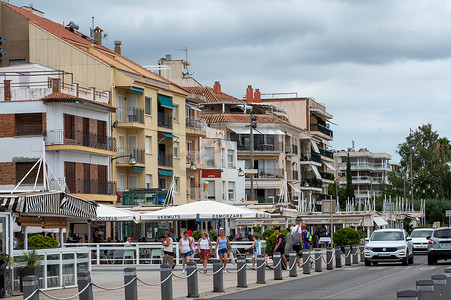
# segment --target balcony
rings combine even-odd
[[[282,151],[282,147],[281,143],[267,144],[260,143],[258,144],[254,144],[254,151],[265,152],[280,152]],[[250,146],[248,145],[238,145],[237,148],[238,151],[250,151]]]
[[[321,191],[323,185],[323,181],[315,178],[311,179],[306,179],[301,182],[301,190],[308,190]]]
[[[311,124],[310,126],[310,130],[313,131],[318,131],[332,138],[333,138],[333,131],[326,127],[320,124]]]
[[[165,152],[159,152],[158,155],[158,164],[159,166],[168,167],[172,167],[173,165],[173,155]]]
[[[117,182],[100,180],[86,179],[70,179],[66,178],[65,183],[70,192],[74,194],[91,194],[112,195],[116,195],[117,190],[116,183]],[[65,179],[60,179],[57,181],[62,181]]]
[[[158,115],[158,126],[160,127],[169,128],[167,129],[172,129],[173,125],[172,120],[173,122],[173,118],[172,115],[168,115],[164,113],[159,112]]]
[[[258,170],[258,174],[254,174],[254,179],[267,179],[282,178],[282,170],[277,168],[267,168],[269,169]],[[250,175],[248,174],[247,173],[246,178],[250,178]]]
[[[133,147],[125,147],[121,148],[118,148],[118,156],[122,156],[126,155],[129,156],[130,154],[135,158],[136,162],[140,164],[144,164],[145,162],[145,153],[144,149],[137,148]],[[117,162],[120,163],[124,164],[128,164],[128,157],[118,158]]]
[[[132,122],[144,124],[144,110],[137,107],[135,107],[130,106],[130,107],[117,108],[118,119],[118,122],[123,122],[134,123]]]
[[[188,132],[187,133],[195,134],[197,133],[201,135],[205,135],[207,124],[205,120],[199,119],[192,117],[186,117],[186,127]]]
[[[189,168],[189,163],[190,165],[192,161],[198,168],[202,168],[203,165],[207,165],[207,159],[201,155],[201,152],[197,151],[188,151],[186,155],[186,160],[187,168]],[[214,165],[214,161],[213,160],[213,164],[210,165]]]
[[[296,145],[286,145],[285,148],[285,153],[288,154],[297,155],[298,153],[298,146]]]
[[[160,206],[164,204],[167,193],[167,191],[163,189],[158,189],[132,189],[124,191],[118,194],[120,201],[123,205],[156,205]]]
[[[333,152],[322,148],[319,148],[320,152],[321,155],[327,157],[331,159],[333,159]]]
[[[94,133],[81,131],[70,129],[60,129],[54,130],[47,131],[47,134],[45,138],[45,145],[73,145],[84,146],[99,149],[111,151],[116,151],[116,139],[112,137],[102,135],[98,135]]]
[[[331,173],[323,171],[319,171],[321,178],[327,180],[334,180],[334,175]]]
[[[301,164],[304,161],[311,162],[315,162],[321,164],[322,161],[321,156],[321,155],[314,152],[310,152],[312,153],[303,153],[301,156]]]
[[[190,201],[197,201],[202,200],[201,196],[202,198],[201,188],[191,188],[187,190],[187,200]]]

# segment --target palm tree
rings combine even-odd
[[[450,160],[451,156],[451,145],[449,140],[445,137],[438,139],[436,144],[435,151],[434,151],[439,161],[440,167],[440,197],[442,200],[443,196],[443,186],[442,182],[443,172],[443,166]]]

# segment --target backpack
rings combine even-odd
[[[299,231],[300,227],[298,227],[296,231],[297,232],[292,233],[292,245],[301,245],[302,243],[302,235],[301,237],[302,231]]]
[[[303,241],[304,245],[304,248],[309,248],[310,245],[312,240],[312,234],[311,236],[310,232],[306,231],[306,235]]]

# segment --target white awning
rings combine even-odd
[[[321,179],[321,176],[316,166],[312,165],[311,166],[312,170],[315,175],[317,179]]]
[[[310,140],[311,142],[311,146],[312,144],[313,149],[316,153],[320,153],[320,151],[318,147],[318,146],[314,140]]]
[[[336,171],[336,168],[335,168],[329,163],[325,161],[322,162],[326,165],[327,168],[333,171]]]
[[[117,207],[110,205],[103,204],[99,204],[97,208],[97,216],[96,221],[114,221],[112,222],[121,221],[135,221],[134,214],[124,211]]]
[[[295,192],[300,193],[301,193],[301,190],[298,188],[292,183],[288,182],[288,184]]]
[[[281,180],[259,181],[254,180],[253,187],[254,189],[258,188],[259,189],[279,189],[282,187]],[[246,189],[250,189],[250,182],[248,181],[246,181]]]
[[[379,227],[388,225],[388,224],[382,217],[378,216],[373,216],[373,220],[376,225],[379,226]]]
[[[285,132],[282,131],[276,128],[267,128],[257,127],[257,130],[263,134],[272,135],[285,135]],[[228,125],[227,128],[238,134],[250,134],[250,129],[249,127],[245,127],[245,125],[240,126],[236,126]],[[254,130],[254,134],[258,134],[258,132]]]
[[[285,132],[282,131],[278,129],[274,128],[261,128],[257,127],[258,130],[264,134],[273,135],[285,135]]]
[[[238,134],[250,134],[250,130],[249,127],[245,127],[245,125],[241,126],[232,126],[228,125],[227,128]]]
[[[191,104],[187,103],[186,102],[186,106],[187,106],[192,109],[200,112],[201,110],[195,106]]]

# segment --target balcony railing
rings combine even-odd
[[[202,197],[201,188],[191,188],[187,190],[187,199],[190,201],[195,201],[202,200],[201,195]]]
[[[158,155],[158,164],[159,166],[172,167],[173,165],[173,155],[165,152],[159,152]]]
[[[132,189],[124,191],[118,193],[120,201],[123,205],[163,205],[167,195],[167,191],[162,189],[158,189]]]
[[[260,170],[259,169],[257,174],[254,174],[254,178],[281,178],[282,176],[282,170],[277,168],[271,168],[273,169]],[[246,178],[250,178],[250,175],[248,174],[247,173]]]
[[[199,119],[191,117],[186,117],[186,127],[192,129],[197,130],[206,131],[207,125],[206,121],[202,119]]]
[[[322,133],[331,137],[333,137],[333,131],[326,127],[320,124],[311,124],[310,128],[312,132],[313,131],[318,131]]]
[[[271,152],[278,152],[282,151],[281,148],[282,150],[281,144],[277,143],[273,144],[265,144],[261,143],[263,144],[254,144],[254,151]],[[249,145],[238,145],[237,148],[238,151],[249,151],[250,149]]]
[[[298,149],[297,145],[286,145],[285,148],[285,153],[288,154],[298,154]]]
[[[321,155],[314,152],[310,152],[312,153],[305,153],[301,155],[301,161],[312,161],[316,162],[321,163],[322,159],[321,160]]]
[[[69,129],[59,129],[57,130],[53,130],[47,131],[47,136],[46,134],[45,141],[46,145],[78,145],[85,146],[93,148],[107,150],[112,151],[116,151],[116,139],[112,137],[102,135],[98,135],[94,133]]]
[[[323,171],[319,171],[320,174],[322,179],[330,180],[334,180],[334,175],[331,173]]]
[[[144,149],[137,148],[133,147],[126,147],[122,148],[118,148],[118,156],[122,156],[126,155],[128,156],[131,154],[136,161],[141,164],[145,163],[145,153]],[[118,163],[128,163],[128,157],[118,158]]]
[[[172,115],[168,115],[164,113],[158,113],[158,126],[160,127],[164,127],[170,129],[172,129],[172,122],[173,120]]]
[[[333,152],[322,148],[319,148],[320,152],[320,154],[326,157],[333,159]]]
[[[117,182],[100,180],[86,179],[70,179],[66,178],[65,181],[67,187],[71,193],[93,194],[112,195],[116,195],[117,190],[116,183]]]
[[[312,179],[306,179],[302,181],[301,186],[304,187],[322,187],[323,183],[323,181],[319,179],[314,178]]]
[[[118,117],[118,121],[121,122],[136,122],[144,124],[144,110],[137,107],[122,107],[124,108],[119,108],[117,109]]]

